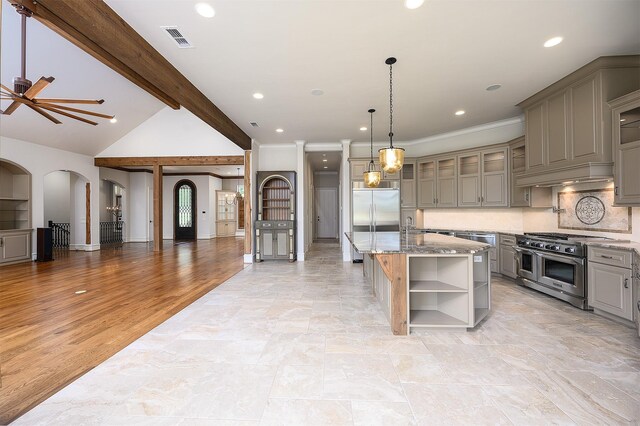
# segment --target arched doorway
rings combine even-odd
[[[191,180],[182,180],[177,182],[174,188],[174,240],[196,240],[196,186]]]

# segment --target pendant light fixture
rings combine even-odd
[[[237,204],[235,205],[242,203],[243,201],[243,197],[242,193],[238,190],[240,179],[240,177],[239,172],[240,168],[237,168],[237,179],[238,179],[236,187],[236,193],[233,197],[229,196],[225,197],[225,202],[230,205]]]
[[[381,179],[381,171],[376,171],[373,159],[373,118],[372,116],[376,109],[369,109],[368,111],[370,114],[370,135],[371,133],[370,142],[370,160],[367,171],[364,172],[364,181],[366,186],[370,188],[374,188],[379,186]]]
[[[390,173],[394,173],[398,171],[402,168],[404,159],[405,150],[403,148],[393,147],[393,96],[392,73],[392,66],[398,61],[393,56],[385,60],[385,64],[389,65],[390,71],[390,128],[389,137],[390,143],[389,147],[380,149],[379,152],[379,158],[382,169],[386,172]]]

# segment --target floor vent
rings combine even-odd
[[[193,47],[189,41],[185,37],[178,29],[176,26],[164,26],[161,27],[176,44],[180,48],[191,48]]]

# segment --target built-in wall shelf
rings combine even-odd
[[[0,160],[0,264],[6,264],[31,260],[31,204],[29,195],[31,191],[30,174],[20,167],[10,162]]]

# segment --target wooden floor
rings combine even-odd
[[[154,253],[150,244],[134,243],[115,249],[105,249],[95,252],[62,252],[53,262],[41,263],[34,262],[0,267],[0,424],[6,424],[109,357],[235,274],[243,268],[243,238],[228,237],[194,242],[176,243],[165,241],[163,253]],[[86,293],[74,294],[84,289]]]

